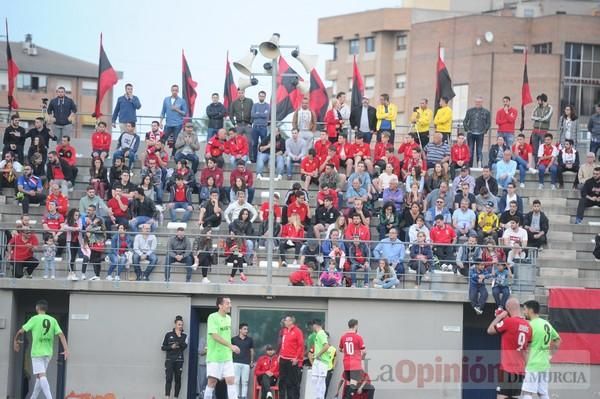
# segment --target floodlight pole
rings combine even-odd
[[[268,231],[271,238],[267,240],[267,283],[270,288],[272,286],[274,239],[274,223],[275,219],[274,210],[274,187],[276,156],[276,141],[277,119],[277,81],[278,59],[273,59],[271,63],[272,64],[271,73],[272,84],[270,134],[269,190],[269,196]]]

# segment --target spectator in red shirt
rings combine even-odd
[[[386,156],[385,160],[386,164],[391,164],[393,167],[393,171],[399,178],[401,174],[401,161],[395,156],[393,148],[388,148],[386,151]]]
[[[295,252],[295,259],[294,263],[296,264],[298,260],[301,248],[304,242],[304,227],[298,214],[292,214],[288,216],[288,223],[282,227],[279,249],[280,253],[281,267],[287,267],[286,256],[286,251],[291,248],[294,248]]]
[[[232,170],[230,174],[230,187],[234,187],[236,178],[239,177],[245,182],[248,193],[248,202],[252,203],[254,196],[255,190],[253,186],[253,182],[254,180],[252,172],[246,168],[246,162],[240,158],[236,163],[236,169]]]
[[[558,149],[552,142],[553,138],[552,134],[546,133],[544,136],[544,143],[538,149],[538,169],[539,189],[544,189],[544,179],[546,171],[549,171],[551,175],[551,189],[556,190],[557,177],[558,169],[557,165]]]
[[[316,155],[316,149],[312,148],[308,150],[308,155],[301,161],[300,168],[301,178],[304,182],[304,189],[308,191],[309,187],[311,183],[318,185],[319,167],[319,161]]]
[[[402,160],[407,161],[413,157],[413,149],[420,148],[419,144],[415,140],[416,135],[413,132],[405,136],[403,143],[400,146],[398,150],[398,155],[403,155]]]
[[[346,169],[346,176],[352,173],[354,163],[353,156],[353,151],[352,149],[353,145],[347,142],[347,136],[342,132],[338,137],[336,142],[333,144],[339,157],[340,161],[340,167]]]
[[[289,276],[289,280],[292,286],[313,286],[314,283],[311,277],[313,270],[309,265],[304,264],[300,266],[299,270],[292,272]],[[311,265],[312,267],[312,262]]]
[[[152,121],[151,126],[151,130],[146,133],[145,137],[146,149],[151,151],[155,145],[160,142],[164,135],[163,131],[160,129],[160,125],[159,121]]]
[[[384,162],[384,165],[388,147],[393,149],[393,144],[389,142],[390,136],[389,132],[384,131],[381,136],[381,141],[376,143],[374,149],[374,154],[373,159],[375,162],[375,164],[380,166],[380,169],[383,169],[380,162]]]
[[[441,214],[437,214],[434,219],[434,224],[430,230],[430,237],[431,241],[434,246],[433,251],[443,265],[444,264],[451,265],[456,272],[456,267],[453,266],[455,257],[454,256],[454,249],[452,245],[456,243],[457,237],[454,228],[444,222],[444,216]],[[434,245],[436,244],[444,244],[442,245]]]
[[[66,235],[61,230],[65,220],[64,216],[57,212],[56,203],[47,202],[48,211],[42,220],[42,227],[44,232],[43,237],[44,243],[49,236],[53,236],[57,246],[56,255],[61,256],[66,245]]]
[[[280,196],[278,192],[274,192],[273,201],[273,208],[275,217],[275,221],[279,223],[281,222],[282,210],[279,204]],[[269,205],[270,201],[266,199],[261,205],[259,212],[259,219],[261,222],[268,221],[269,211]]]
[[[288,205],[286,215],[287,213],[288,220],[293,214],[298,215],[299,219],[301,223],[308,223],[310,218],[310,211],[305,199],[305,195],[303,191],[299,191],[294,194],[295,196],[295,201]]]
[[[164,174],[166,175],[166,169],[168,165],[169,155],[165,149],[164,144],[160,141],[157,142],[150,147],[150,145],[146,150],[146,155],[144,159],[144,166],[149,167],[151,161],[154,160],[158,166],[162,169]]]
[[[283,319],[284,327],[281,332],[281,344],[279,353],[280,389],[280,394],[285,395],[284,397],[288,399],[299,399],[300,395],[301,374],[301,370],[304,358],[305,347],[303,334],[300,328],[295,325],[295,317],[288,315]]]
[[[327,132],[323,130],[320,134],[320,136],[319,140],[315,141],[314,146],[315,152],[316,150],[316,157],[320,159],[325,159],[327,156],[329,148],[332,144],[331,143],[328,139]]]
[[[238,161],[242,160],[246,163],[249,159],[249,145],[248,140],[243,133],[244,130],[242,128],[238,129],[233,129],[229,131],[233,133],[227,142],[227,152],[231,157],[231,165],[235,167],[238,163]]]
[[[518,116],[518,111],[513,107],[511,107],[510,102],[511,100],[509,96],[503,96],[503,107],[497,111],[496,116],[496,123],[498,127],[497,134],[503,137],[505,142],[507,146],[511,147],[514,140],[515,122]]]
[[[217,131],[217,132],[207,143],[205,150],[205,159],[213,159],[219,168],[223,168],[224,164],[224,155],[226,152],[227,146],[226,131],[223,127]]]
[[[9,251],[9,259],[14,265],[14,278],[22,278],[24,275],[23,271],[26,270],[26,278],[32,278],[33,271],[37,268],[40,261],[33,256],[34,250],[40,245],[36,235],[31,233],[29,226],[23,226],[10,240],[8,243]]]
[[[55,203],[57,211],[65,218],[69,209],[69,202],[68,197],[63,194],[62,193],[58,184],[53,182],[50,186],[50,192],[46,200],[46,209],[49,210],[49,205],[51,202]]]
[[[57,145],[56,149],[55,149],[60,159],[64,159],[71,168],[71,178],[69,181],[72,186],[75,182],[78,173],[78,169],[76,166],[76,149],[70,143],[70,136],[64,135],[62,138],[61,144]]]
[[[184,213],[181,222],[186,223],[188,222],[192,215],[193,210],[192,201],[192,192],[191,188],[184,184],[184,180],[182,176],[177,176],[175,185],[171,186],[170,193],[170,202],[168,205],[171,221],[177,222],[176,209],[183,209]]]
[[[113,196],[107,203],[108,208],[112,211],[113,219],[113,224],[117,225],[129,223],[129,216],[128,214],[129,200],[126,196],[122,195],[122,190],[119,186],[113,190]]]
[[[48,154],[47,175],[48,180],[51,184],[54,182],[60,185],[63,195],[68,196],[69,186],[72,186],[73,175],[72,174],[73,169],[68,164],[66,160],[59,157],[57,151],[52,151]]]
[[[373,173],[373,162],[371,153],[370,144],[365,142],[362,134],[358,132],[355,136],[355,141],[353,144],[353,152],[354,162],[356,165],[359,161],[363,161],[369,173]]]
[[[265,347],[266,354],[259,357],[256,363],[255,370],[256,381],[257,381],[261,388],[261,395],[260,399],[267,399],[267,397],[272,398],[273,395],[271,387],[278,385],[279,371],[279,361],[274,348],[269,344]]]
[[[534,172],[533,166],[534,162],[533,151],[532,146],[528,143],[525,142],[525,135],[521,133],[516,137],[516,143],[512,145],[513,159],[517,162],[517,166],[519,170],[520,178],[520,187],[523,188],[525,187],[525,180],[527,171]]]
[[[345,230],[344,235],[345,240],[352,240],[354,236],[358,235],[361,241],[370,241],[370,231],[368,226],[362,224],[362,219],[359,213],[354,212],[351,216],[351,222]]]
[[[92,158],[101,158],[103,162],[105,161],[110,152],[112,137],[110,133],[106,131],[107,124],[100,120],[97,124],[97,129],[92,135],[91,139],[92,149]]]
[[[322,183],[320,189],[317,194],[317,206],[323,206],[325,198],[330,197],[332,202],[332,206],[337,209],[339,209],[339,196],[337,190],[330,187],[328,183]]]
[[[414,167],[419,166],[423,172],[427,170],[427,163],[423,156],[423,152],[420,147],[416,147],[411,150],[411,157],[405,160],[402,164],[402,181],[406,180],[406,178],[411,172]]]
[[[333,99],[331,104],[331,108],[325,113],[324,121],[326,125],[326,129],[329,139],[330,143],[336,143],[338,139],[338,135],[341,133],[344,121],[340,112],[341,106],[337,99]]]
[[[453,180],[455,176],[455,170],[461,168],[465,165],[469,165],[471,157],[470,154],[469,147],[465,141],[465,137],[463,132],[459,132],[457,137],[457,141],[451,148],[451,163],[450,167],[451,177]]]

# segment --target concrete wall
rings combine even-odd
[[[0,329],[0,397],[8,397],[12,390],[13,380],[10,376],[11,371],[10,366],[14,358],[14,352],[12,349],[12,343],[14,331],[12,331],[16,312],[16,305],[13,292],[6,290],[0,290],[0,322],[2,326]]]
[[[67,363],[67,374],[66,393],[73,391],[77,393],[105,394],[111,392],[118,398],[150,398],[164,396],[164,353],[160,349],[164,334],[171,328],[175,315],[181,314],[188,322],[190,311],[190,297],[177,295],[169,296],[102,294],[73,293],[70,297],[69,343],[72,351],[71,357]],[[186,396],[187,373],[183,372],[183,377],[181,398]]]

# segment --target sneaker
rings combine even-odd
[[[96,281],[101,279],[99,277],[94,275],[94,276],[89,279],[91,281]]]
[[[525,188],[525,184],[524,183],[520,183],[519,187],[521,188]]]
[[[551,190],[556,190],[557,188],[555,184],[552,184],[551,186]]]
[[[475,311],[477,315],[479,315],[483,314],[483,311],[478,307],[474,307],[474,311]]]
[[[282,180],[282,175],[280,174],[273,180],[278,181]]]
[[[114,279],[116,281],[120,281],[120,279],[121,281],[120,276],[115,276]]]
[[[48,279],[48,275],[43,275],[43,279]]]
[[[112,281],[113,279],[112,275],[108,275],[106,278],[107,281]],[[90,280],[92,280],[91,278]]]
[[[262,182],[263,178],[262,174],[257,174],[256,178],[257,180],[261,180]]]
[[[429,275],[430,274],[426,274],[423,276],[423,280],[428,281],[431,279]]]
[[[529,173],[536,174],[538,173],[538,170],[533,168],[530,168],[528,169]]]
[[[280,267],[287,267],[287,263],[286,261],[282,261],[280,265]]]
[[[266,396],[268,399],[272,399],[273,397],[272,393],[270,392],[268,392]]]
[[[582,219],[580,218],[576,218],[575,223],[576,224],[580,224],[582,223]]]
[[[73,281],[77,281],[80,279],[75,275],[77,274],[73,273],[72,276],[71,280]]]
[[[210,280],[206,277],[204,277],[201,282],[206,284],[210,283]]]
[[[31,274],[26,274],[26,278],[29,279],[33,279],[33,275]]]
[[[83,281],[87,279],[86,275],[84,274],[81,275],[81,280]]]
[[[246,282],[247,280],[247,278],[245,274],[244,273],[240,273],[240,279],[242,282]]]
[[[228,283],[232,284],[234,282],[234,278],[233,277],[229,277],[228,279]]]
[[[110,264],[110,258],[107,254],[104,259],[106,263]]]
[[[55,275],[51,275],[50,279],[51,278],[53,280],[57,277]]]
[[[544,189],[544,184],[539,184],[538,187],[539,191],[540,190]]]
[[[194,271],[196,271],[198,267],[198,262],[197,264],[196,262],[192,264],[191,269]]]

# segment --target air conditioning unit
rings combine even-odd
[[[31,45],[27,50],[27,54],[30,56],[36,56],[38,53],[37,47],[35,45]]]

